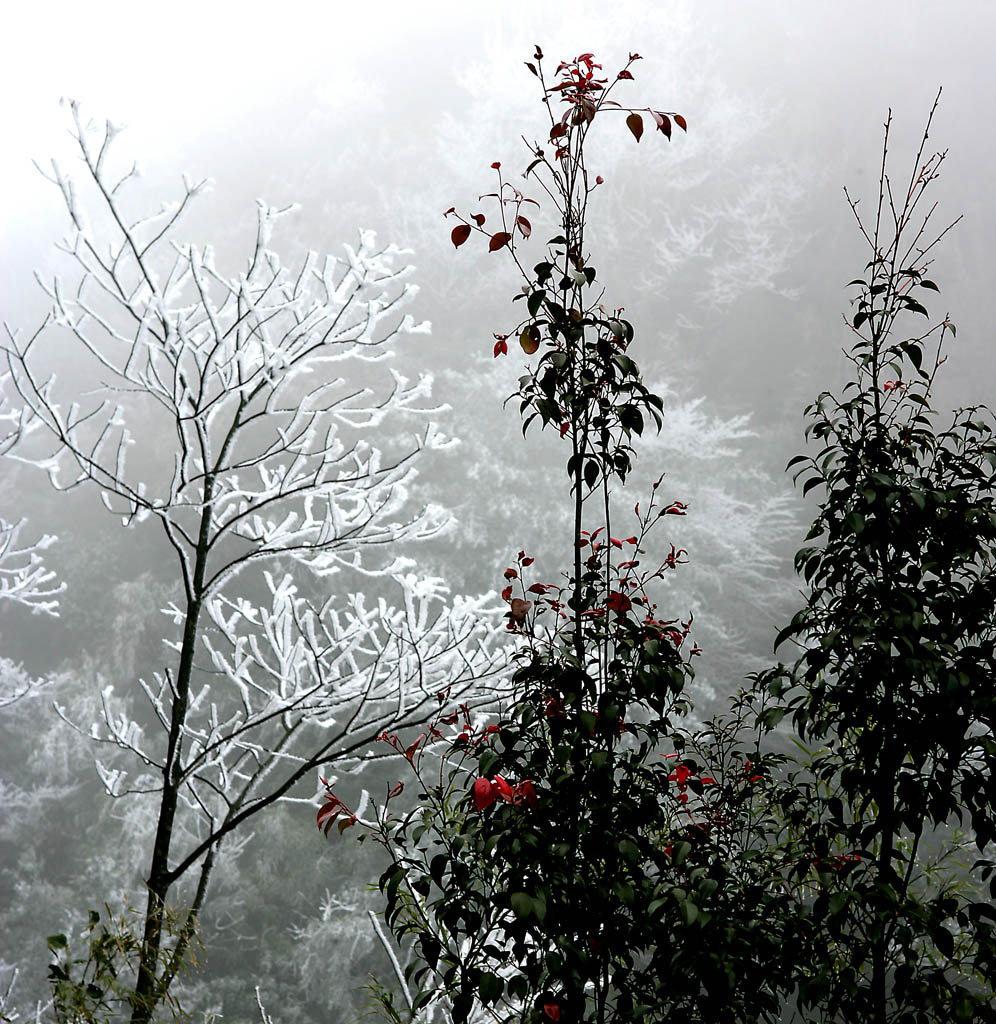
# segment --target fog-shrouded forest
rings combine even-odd
[[[176,5],[150,12],[120,3],[25,11],[9,16],[5,111],[0,471],[0,1021],[54,1020],[49,963],[84,953],[90,911],[111,922],[139,988],[167,975],[183,1013],[230,1022],[355,1021],[371,1010],[371,976],[393,988],[397,953],[379,921],[384,850],[314,828],[325,780],[361,809],[396,781],[382,734],[417,735],[447,692],[480,726],[506,694],[516,635],[506,629],[505,570],[524,552],[544,580],[566,579],[572,558],[570,485],[556,429],[523,433],[514,397],[526,358],[512,336],[504,359],[493,346],[522,316],[513,264],[480,243],[454,248],[446,210],[476,211],[501,173],[517,183],[544,128],[535,80],[524,65],[539,43],[552,67],[588,52],[614,70],[638,50],[631,100],[683,113],[688,131],[635,141],[620,123],[591,138],[586,160],[602,179],[587,212],[586,240],[609,306],[626,310],[646,383],[663,398],[661,431],[645,431],[620,505],[641,501],[662,473],[661,498],[688,508],[667,522],[667,540],[688,557],[653,593],[667,618],[692,622],[694,723],[720,712],[748,676],[774,664],[773,641],[805,599],[792,563],[817,509],[784,468],[805,447],[803,408],[849,379],[849,282],[868,258],[843,189],[869,209],[877,198],[883,124],[891,112],[890,156],[906,171],[938,93],[928,147],[948,154],[932,192],[939,228],[962,217],[937,250],[931,311],[958,324],[930,398],[940,410],[992,403],[996,373],[989,302],[994,274],[996,150],[985,120],[996,99],[992,5],[730,3],[400,4],[377,5]],[[532,265],[560,222],[543,200],[517,250]],[[177,1008],[165,998],[144,1017],[116,1002],[109,1019],[166,1019]],[[149,912],[150,887],[164,946],[148,960]]]

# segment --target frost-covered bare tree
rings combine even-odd
[[[396,247],[378,248],[370,231],[343,258],[308,256],[290,271],[270,248],[271,230],[283,212],[260,203],[255,244],[245,269],[229,276],[217,268],[212,250],[176,241],[179,220],[207,183],[184,180],[182,197],[150,216],[136,216],[126,195],[135,170],[111,171],[115,127],[85,123],[75,102],[70,106],[87,185],[99,201],[91,223],[77,181],[53,160],[49,177],[62,194],[72,227],[61,247],[74,263],[75,282],[42,282],[53,309],[27,339],[8,327],[4,347],[13,388],[39,430],[13,447],[8,455],[43,468],[58,490],[90,485],[124,526],[158,532],[174,556],[179,596],[164,610],[172,623],[169,663],[135,683],[146,707],[106,686],[100,719],[81,727],[110,752],[97,762],[107,792],[156,802],[157,818],[146,880],[148,899],[129,1011],[134,1024],[147,1021],[168,993],[193,935],[220,845],[236,851],[248,837],[244,824],[279,799],[311,799],[307,777],[361,767],[383,730],[428,719],[444,689],[452,695],[478,685],[501,663],[489,598],[453,598],[439,579],[417,575],[400,546],[438,536],[451,522],[435,505],[411,509],[409,490],[419,453],[451,445],[434,424],[428,376],[411,381],[392,371],[378,389],[375,366],[390,355],[390,340],[429,329],[402,311],[416,293]],[[56,378],[51,343],[63,337],[73,341],[68,387]],[[170,940],[164,928],[167,902],[180,896],[185,908]]]

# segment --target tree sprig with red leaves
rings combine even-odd
[[[750,906],[766,875],[748,867],[734,880],[729,864],[754,841],[757,813],[750,803],[768,780],[759,755],[728,743],[716,758],[683,724],[697,645],[690,641],[691,617],[664,617],[650,593],[653,584],[688,560],[686,550],[668,542],[663,557],[651,558],[651,530],[689,512],[684,501],[661,496],[662,476],[653,483],[650,499],[633,508],[634,526],[619,530],[618,492],[633,470],[634,446],[648,421],[660,427],[664,402],[645,385],[631,350],[635,333],[621,306],[605,307],[585,235],[588,201],[603,179],[588,170],[585,145],[595,121],[620,111],[637,142],[643,134],[643,109],[665,137],[687,124],[681,114],[621,106],[611,95],[617,83],[632,80],[636,53],[610,83],[590,53],[559,65],[548,87],[538,47],[528,68],[539,80],[549,121],[544,142],[530,144],[525,176],[558,211],[561,223],[543,258],[530,269],[522,254],[534,230],[526,211],[538,205],[494,163],[498,190],[481,197],[496,205],[498,216],[460,215],[450,237],[457,249],[478,233],[492,252],[507,252],[522,274],[525,315],[508,333],[495,333],[494,356],[507,355],[510,336],[533,362],[516,391],[525,433],[534,421],[554,428],[555,443],[564,444],[574,516],[569,570],[560,584],[531,579],[533,559],[522,550],[504,572],[507,630],[521,638],[510,701],[487,727],[465,721],[455,737],[443,737],[438,724],[414,748],[443,740],[431,781],[418,751],[394,742],[421,787],[416,807],[394,819],[384,806],[364,825],[392,859],[379,884],[387,899],[387,922],[399,941],[414,944],[406,981],[416,988],[409,1007],[416,1018],[442,1005],[454,1021],[654,1021],[681,1010],[705,1020],[724,999],[752,1007],[774,1004],[773,987],[758,983],[738,993],[738,978],[758,951],[754,938],[727,936],[727,912]],[[330,791],[318,820],[348,828],[358,819]],[[748,756],[757,769],[745,774]]]

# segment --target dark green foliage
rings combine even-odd
[[[801,797],[789,820],[803,844],[849,858],[830,890],[813,904],[813,922],[825,935],[827,957],[818,970],[798,962],[800,999],[809,1019],[879,1021],[995,1020],[992,980],[996,976],[992,860],[960,863],[972,843],[953,843],[951,830],[968,823],[977,853],[990,852],[996,833],[992,779],[996,756],[996,616],[996,438],[988,409],[963,409],[941,430],[929,400],[943,344],[956,330],[946,318],[913,338],[904,333],[929,314],[919,298],[939,288],[925,276],[936,239],[926,238],[921,199],[940,169],[943,153],[925,160],[922,144],[913,175],[897,196],[885,168],[874,227],[858,220],[872,251],[864,277],[850,283],[859,289],[849,358],[857,371],[840,398],[825,392],[808,410],[807,435],[821,450],[790,461],[804,489],[821,495],[819,512],[795,566],[812,589],[807,604],[779,636],[802,647],[797,665],[760,676],[759,685],[778,697],[804,743],[817,751],[808,769],[816,784],[800,787],[803,772],[790,777]]]
[[[807,437],[821,448],[788,464],[822,503],[796,566],[810,589],[809,601],[777,638],[800,646],[798,662],[762,673],[733,702],[730,716],[694,736],[686,726],[690,622],[660,619],[645,586],[686,559],[675,547],[654,571],[641,567],[649,527],[686,506],[650,501],[632,538],[613,537],[611,489],[632,471],[632,439],[661,408],[629,354],[634,327],[587,301],[584,137],[601,103],[564,84],[578,111],[553,124],[549,138],[568,153],[558,168],[537,157],[552,175],[564,226],[522,290],[530,318],[515,329],[528,356],[546,346],[518,390],[525,427],[537,416],[572,442],[567,466],[575,509],[574,566],[565,586],[527,583],[525,553],[506,571],[509,629],[523,636],[512,700],[494,726],[448,709],[444,693],[430,733],[411,744],[388,738],[417,774],[420,804],[401,820],[391,820],[387,802],[371,831],[393,859],[380,881],[393,934],[412,945],[410,1016],[441,1007],[455,1021],[562,1022],[807,1020],[914,1024],[996,1020],[992,986],[996,965],[993,787],[996,656],[996,438],[986,409],[963,410],[939,430],[929,396],[952,325],[946,318],[913,338],[900,333],[929,313],[920,298],[939,289],[926,275],[932,246],[918,207],[943,158],[918,159],[908,186],[897,197],[884,167],[874,227],[858,221],[872,251],[850,321],[854,375],[839,398],[824,392],[808,410]],[[794,726],[804,758],[762,751],[762,738],[784,723]],[[459,731],[440,763],[425,747],[453,723]],[[346,809],[329,793],[325,827]],[[588,501],[598,504],[599,528],[585,530]]]

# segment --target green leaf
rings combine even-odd
[[[541,289],[531,293],[528,298],[527,303],[527,307],[531,316],[535,316],[541,307],[546,295],[546,291]]]
[[[673,863],[677,865],[681,865],[689,855],[692,849],[692,845],[687,841],[682,841],[675,846],[673,856]]]
[[[502,979],[496,975],[490,972],[483,972],[478,984],[478,994],[482,1003],[487,1004],[496,1002],[502,995],[504,988],[504,983]]]
[[[510,901],[511,908],[518,918],[527,918],[532,911],[533,904],[532,899],[527,893],[519,891],[511,894]]]
[[[67,948],[68,944],[66,936],[63,934],[55,934],[47,937],[46,942],[47,947],[52,950]]]

